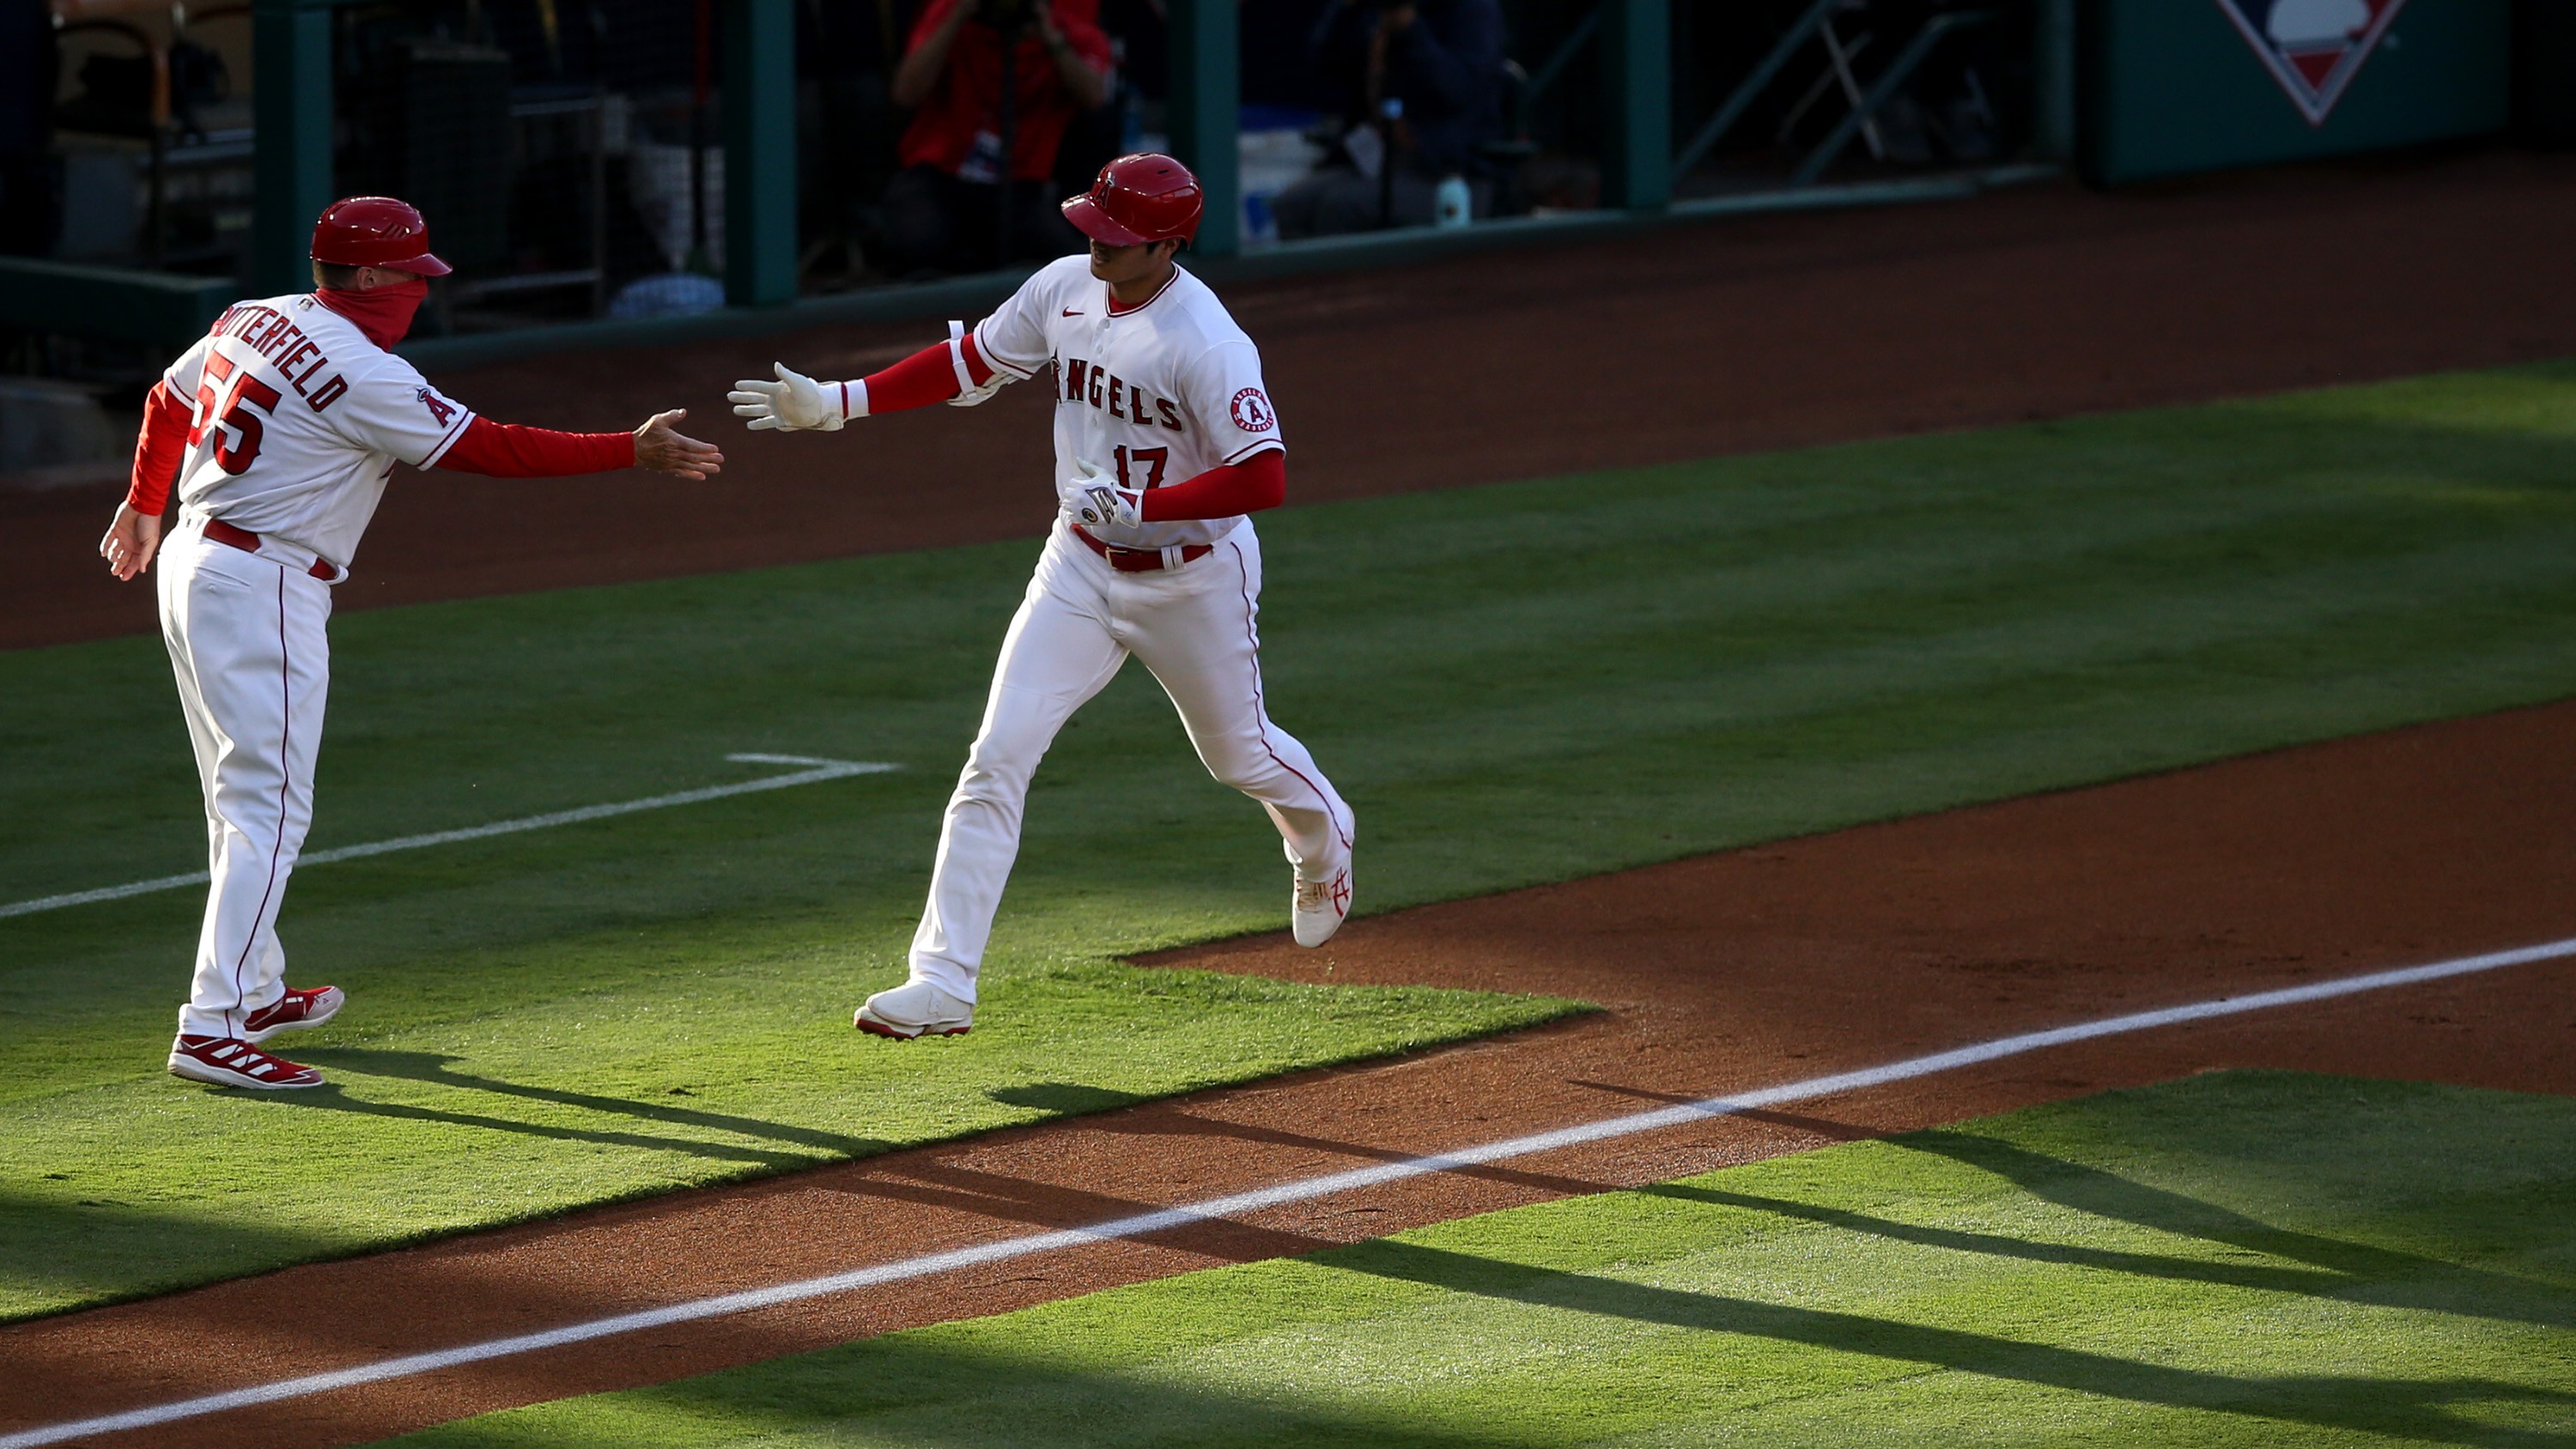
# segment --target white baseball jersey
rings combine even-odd
[[[1130,487],[1149,488],[1182,482],[1282,444],[1279,424],[1263,383],[1257,349],[1205,283],[1179,268],[1162,290],[1143,304],[1111,313],[1109,285],[1091,276],[1087,254],[1076,254],[1045,266],[974,330],[976,347],[991,367],[1024,380],[1055,364],[1055,437],[1057,483],[1087,475],[1106,475]],[[1228,536],[1243,519],[1234,517],[1146,523],[1139,527],[1086,529],[1104,543],[1141,548],[1213,543]]]
[[[183,505],[248,531],[297,544],[345,568],[380,501],[393,461],[432,467],[473,420],[472,411],[440,395],[409,362],[376,346],[355,325],[306,293],[237,303],[164,374],[175,395],[194,402],[193,420],[175,491]]]

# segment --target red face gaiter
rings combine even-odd
[[[352,321],[371,342],[388,350],[408,332],[411,322],[428,289],[426,279],[415,276],[401,284],[363,290],[318,289],[316,296],[324,305]]]

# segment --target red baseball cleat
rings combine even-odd
[[[333,1018],[345,1003],[345,994],[334,985],[316,988],[290,989],[278,1002],[248,1015],[243,1039],[253,1044],[262,1043],[279,1032],[320,1026]]]
[[[177,1077],[208,1084],[266,1090],[297,1089],[321,1086],[324,1080],[319,1071],[269,1055],[239,1038],[181,1035],[176,1038],[168,1059],[168,1070]]]

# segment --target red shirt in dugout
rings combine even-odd
[[[900,141],[898,158],[903,166],[930,165],[969,181],[998,182],[1004,42],[995,28],[970,19],[959,31],[940,77]],[[1078,109],[1033,25],[1012,56],[1015,85],[1014,136],[1010,173],[1013,180],[1043,180],[1050,177],[1061,138]],[[1096,23],[1097,0],[1039,0],[1048,4],[1058,29],[1077,56],[1105,76],[1112,66],[1110,43]],[[977,0],[929,0],[916,19],[906,52],[922,45],[956,6]]]

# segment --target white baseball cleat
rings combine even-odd
[[[912,981],[898,987],[873,994],[855,1013],[853,1025],[862,1032],[898,1040],[910,1040],[926,1035],[940,1036],[965,1034],[971,1029],[974,1007],[926,981]]]
[[[1322,946],[1336,933],[1347,916],[1352,894],[1350,863],[1346,862],[1329,875],[1310,881],[1300,869],[1293,875],[1292,898],[1293,937],[1300,946],[1310,948]]]

